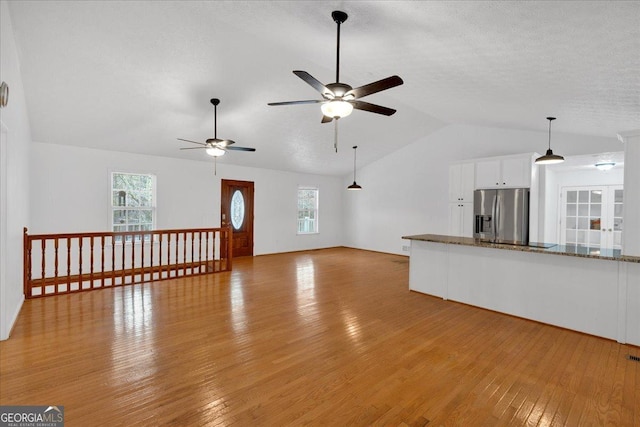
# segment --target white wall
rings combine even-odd
[[[402,254],[402,246],[409,244],[401,236],[427,233],[446,234],[448,227],[448,166],[451,161],[540,151],[545,149],[548,137],[546,131],[534,132],[465,125],[451,125],[397,151],[391,151],[389,155],[357,171],[357,181],[364,189],[359,192],[351,192],[345,195],[345,230],[347,246],[392,253]],[[557,133],[554,137],[554,150],[564,155],[572,155],[610,151],[620,151],[621,145],[614,136],[610,138],[601,138]],[[343,187],[352,182],[352,175],[343,178]],[[364,145],[358,149],[367,149]]]
[[[254,254],[261,254],[321,248],[342,245],[342,178],[299,174],[279,171],[235,166],[219,163],[216,177],[212,161],[193,161],[33,142],[31,161],[32,170],[30,191],[31,209],[30,234],[96,231],[108,231],[110,226],[110,171],[149,173],[157,175],[157,229],[178,228],[219,227],[220,223],[220,179],[235,179],[255,182],[254,225]],[[320,193],[319,234],[297,236],[297,185],[318,186]]]
[[[29,177],[29,154],[31,138],[24,92],[12,26],[6,1],[0,1],[0,79],[9,85],[9,104],[0,110],[0,126],[3,130],[2,145],[2,160],[0,164],[0,183],[2,187],[0,204],[2,220],[2,228],[0,232],[0,312],[0,340],[7,339],[24,299],[23,290],[22,251],[23,227],[28,225],[29,207],[28,201]]]
[[[622,253],[625,255],[636,256],[640,256],[640,128],[632,131],[622,132],[621,135],[625,143],[624,153],[625,157],[625,173],[624,178],[625,182],[624,193],[624,203],[623,208],[624,224],[622,232]]]

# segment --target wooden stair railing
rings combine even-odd
[[[232,229],[221,228],[181,229],[125,232],[103,232],[29,235],[24,227],[24,293],[26,298],[32,298],[85,291],[95,289],[227,271],[232,270]]]

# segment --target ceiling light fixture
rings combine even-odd
[[[346,188],[349,190],[361,190],[362,188],[361,186],[356,183],[356,152],[357,146],[353,146],[354,152],[354,179],[353,184],[350,185]]]
[[[226,151],[218,147],[214,146],[211,146],[205,149],[206,153],[207,154],[214,157],[218,157],[223,156],[226,152]]]
[[[545,155],[540,157],[535,160],[535,163],[541,165],[539,164],[545,165],[562,163],[566,159],[559,155],[554,155],[550,145],[551,135],[551,122],[557,118],[554,117],[547,117],[547,120],[549,120],[549,142],[548,149]]]
[[[598,162],[600,163],[596,163],[595,166],[596,168],[602,171],[607,171],[611,169],[615,166],[615,163],[613,162]]]
[[[336,119],[345,117],[351,114],[354,108],[352,104],[346,101],[340,100],[332,100],[321,105],[321,110],[324,115],[330,118]]]

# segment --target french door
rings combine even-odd
[[[576,245],[595,248],[621,249],[621,235],[623,224],[622,210],[623,206],[623,185],[610,186],[563,187],[561,197],[562,205],[560,242],[564,245]]]

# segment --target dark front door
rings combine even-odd
[[[253,256],[253,223],[254,215],[253,211],[254,199],[254,183],[246,181],[224,180],[221,180],[221,227],[231,226],[233,233],[233,257],[248,256]]]

